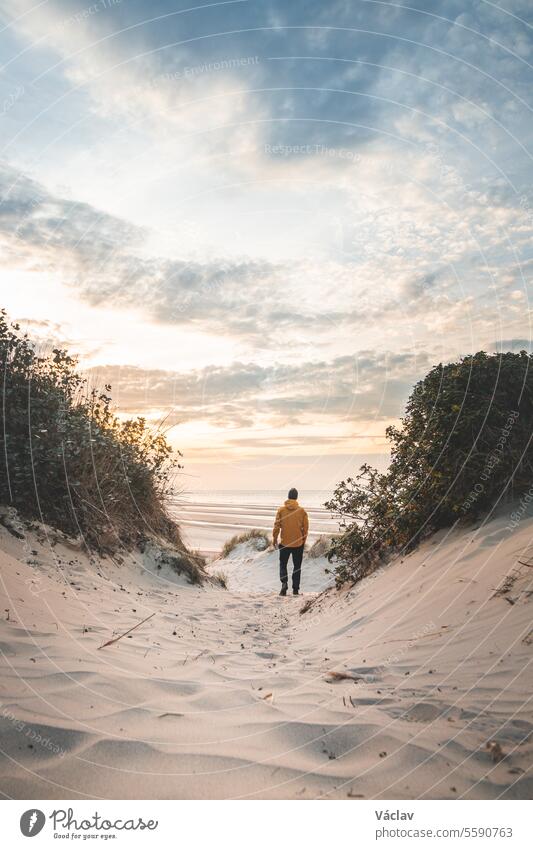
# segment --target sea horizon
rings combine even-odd
[[[187,490],[172,498],[173,502],[206,504],[215,503],[272,506],[279,506],[287,497],[287,489],[262,488],[258,487],[254,489],[226,488],[201,489]],[[324,508],[324,502],[332,497],[332,491],[320,489],[300,489],[298,499],[303,507]]]

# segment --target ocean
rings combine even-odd
[[[239,504],[278,507],[288,495],[283,490],[236,490],[202,490],[183,493],[180,499],[197,504],[207,504],[211,503],[231,505]],[[299,494],[299,500],[303,507],[321,508],[326,500],[330,499],[332,494],[330,490],[301,490]]]

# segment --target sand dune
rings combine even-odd
[[[12,798],[530,798],[533,715],[531,705],[531,580],[533,569],[518,562],[533,563],[533,520],[525,520],[510,534],[502,517],[482,528],[434,537],[413,554],[385,568],[349,591],[326,593],[302,616],[302,599],[277,597],[277,574],[272,555],[243,552],[233,561],[234,579],[228,592],[214,586],[193,587],[171,573],[162,574],[147,557],[124,555],[121,560],[95,559],[36,530],[19,540],[0,527],[2,613],[0,645],[2,651],[0,792]],[[152,619],[116,643],[101,649],[102,643],[156,612]],[[244,583],[251,569],[262,570],[260,590]],[[350,677],[333,681],[331,671]]]

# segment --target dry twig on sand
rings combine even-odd
[[[100,649],[110,645],[118,641],[139,627],[154,616],[155,616],[155,612],[154,612],[143,620],[129,629],[125,632],[99,646],[98,649]]]
[[[306,600],[302,606],[299,611],[300,615],[305,613],[315,605],[318,600],[328,593],[331,587],[327,587],[320,592],[313,598]]]
[[[491,741],[486,743],[486,748],[489,752],[493,762],[497,763],[504,758],[504,754],[500,744],[498,741]]]
[[[339,672],[333,671],[328,672],[326,677],[328,681],[332,682],[333,681],[351,680],[357,682],[363,680],[361,676],[357,676],[351,673]]]

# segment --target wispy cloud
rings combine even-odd
[[[364,351],[354,356],[342,356],[329,361],[310,361],[264,367],[256,363],[234,363],[226,367],[215,366],[183,373],[145,369],[128,366],[106,366],[93,369],[88,373],[94,381],[111,383],[119,408],[125,412],[172,413],[171,421],[205,420],[219,427],[250,427],[259,420],[277,427],[344,418],[353,422],[373,420],[383,421],[395,416],[405,401],[413,384],[427,368],[430,361],[427,353],[417,356],[409,352],[385,353]]]
[[[309,0],[219,3],[184,9],[168,2],[56,0],[36,5],[29,0],[5,0],[0,40],[6,64],[0,83],[5,140],[0,178],[0,238],[6,287],[11,272],[29,275],[39,287],[59,278],[65,306],[55,328],[35,327],[42,335],[74,337],[68,320],[77,311],[92,328],[108,313],[120,328],[120,342],[102,341],[98,361],[137,363],[103,370],[116,386],[123,410],[157,416],[172,409],[176,420],[236,431],[251,449],[257,440],[298,439],[287,427],[313,428],[314,445],[343,442],[347,421],[368,435],[367,420],[382,423],[398,416],[412,382],[433,362],[480,348],[519,348],[529,345],[533,207],[531,184],[531,31],[526,0],[510,0],[504,5],[447,0],[439,5]],[[153,359],[153,339],[175,340],[181,332],[208,368],[180,368],[178,344],[167,367],[164,349]],[[20,311],[30,322],[44,319],[24,304]],[[224,361],[204,349],[216,339]],[[99,346],[92,331],[87,350]]]

